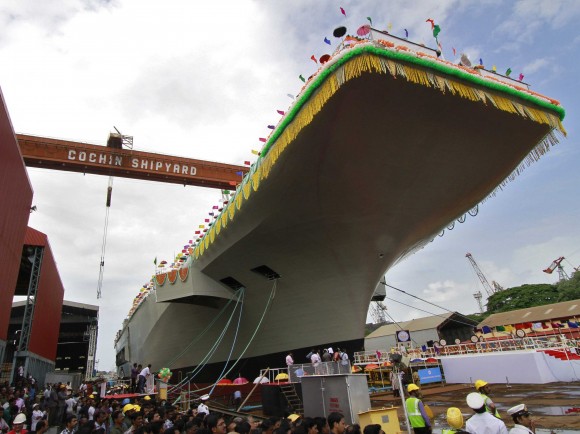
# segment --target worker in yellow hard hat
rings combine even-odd
[[[491,390],[489,384],[485,381],[480,379],[475,382],[474,386],[477,391],[482,397],[484,399],[486,410],[487,411],[501,420],[501,417],[494,403],[488,395],[490,394]]]
[[[407,412],[411,426],[415,434],[429,434],[432,430],[431,420],[427,414],[425,406],[421,400],[422,396],[420,389],[416,384],[409,384],[407,387],[407,391],[409,395],[405,402]]]
[[[460,409],[456,407],[451,407],[447,409],[446,417],[447,423],[449,427],[448,429],[443,429],[441,434],[458,434],[465,433],[468,431],[464,431],[463,428],[464,421],[462,413]]]

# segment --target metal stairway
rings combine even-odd
[[[293,412],[293,413],[301,415],[304,413],[303,404],[300,398],[296,392],[294,385],[291,383],[286,384],[280,384],[279,386]]]

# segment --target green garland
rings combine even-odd
[[[354,48],[337,60],[334,64],[322,71],[305,91],[281,124],[273,133],[261,153],[260,158],[264,157],[285,129],[294,119],[297,114],[328,77],[354,57],[364,54],[370,54],[416,65],[467,81],[479,86],[524,100],[532,104],[556,113],[561,121],[565,116],[564,109],[540,98],[515,89],[505,84],[493,82],[439,62],[418,57],[408,53],[385,49],[379,47],[366,45]]]

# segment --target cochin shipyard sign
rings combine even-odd
[[[196,176],[197,170],[195,166],[183,164],[179,164],[172,162],[161,161],[149,158],[124,156],[110,153],[105,153],[86,151],[78,151],[73,149],[69,149],[67,155],[68,161],[86,162],[105,166],[124,167],[129,167],[134,169],[145,170],[153,172],[168,173],[190,176]]]

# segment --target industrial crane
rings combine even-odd
[[[557,269],[558,273],[558,281],[568,280],[569,278],[568,274],[566,272],[561,264],[561,262],[566,258],[562,256],[553,261],[549,267],[542,271],[548,274],[552,274],[555,269]]]
[[[487,279],[481,270],[473,257],[470,253],[466,253],[466,257],[469,261],[478,277],[486,292],[488,297],[493,295],[495,293],[503,290],[504,288],[496,282],[492,281],[493,286],[489,284]],[[481,313],[484,311],[482,301],[482,295],[481,290],[473,294],[474,298],[477,300],[479,308]]]

